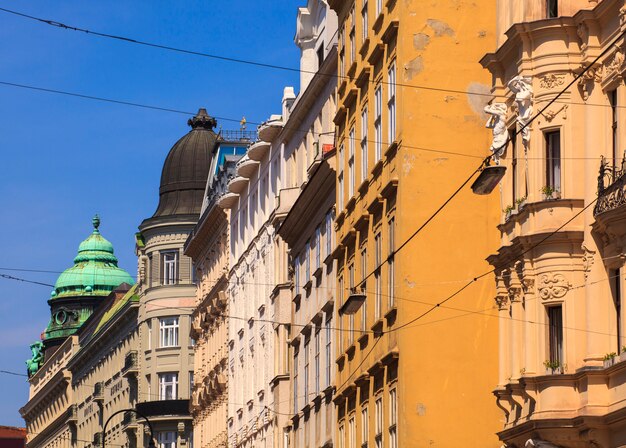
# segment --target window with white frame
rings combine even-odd
[[[345,295],[344,286],[344,279],[342,274],[338,280],[338,291],[337,291],[339,307],[341,307],[344,303],[344,293]],[[343,318],[341,315],[338,320],[339,325],[338,338],[338,346],[341,351],[344,347],[343,344]]]
[[[367,38],[369,25],[368,12],[368,0],[364,0],[363,2],[363,6],[361,11],[362,21],[362,39],[364,42]]]
[[[304,343],[304,404],[307,404],[309,400],[309,355],[310,357],[309,348],[309,339],[306,339]]]
[[[339,427],[338,436],[338,448],[345,448],[345,428],[343,424],[342,423]]]
[[[189,396],[190,400],[193,394],[194,380],[194,374],[191,370],[189,373]]]
[[[332,252],[333,242],[333,230],[332,226],[334,218],[331,210],[326,216],[326,257],[330,256]]]
[[[349,156],[348,160],[349,180],[349,192],[348,196],[352,197],[354,196],[356,180],[354,162],[355,164],[355,130],[353,126],[349,133]]]
[[[349,286],[350,294],[354,293],[355,279],[355,267],[354,262],[349,265],[348,269],[349,277]],[[349,337],[348,344],[351,345],[354,343],[354,314],[349,314]]]
[[[351,27],[349,39],[350,39],[350,63],[352,64],[356,59],[356,34],[355,27],[356,23],[355,20],[354,7],[353,5],[351,12]]]
[[[176,440],[177,442],[176,432],[168,431],[170,432],[159,432],[158,435],[157,440],[159,448],[176,448]]]
[[[388,71],[388,99],[387,103],[388,115],[388,139],[389,145],[396,140],[396,66],[394,61],[391,65]]]
[[[326,377],[326,381],[325,383],[326,387],[330,387],[332,379],[332,363],[331,359],[332,355],[332,328],[331,324],[333,320],[329,318],[325,324],[325,359]]]
[[[152,346],[152,320],[147,320],[147,330],[148,328],[147,334],[148,332],[147,337],[148,341],[147,342],[147,349],[150,350],[151,350]]]
[[[179,321],[179,317],[165,317],[160,319],[160,347],[174,347],[178,346]]]
[[[295,295],[300,294],[300,256],[296,256],[293,262],[294,276],[294,286],[295,292],[294,290]]]
[[[363,407],[361,411],[361,446],[364,448],[368,446],[369,436],[369,420],[368,411],[367,407]]]
[[[161,257],[163,269],[162,275],[163,281],[163,285],[169,285],[177,283],[178,259],[178,251],[168,251],[166,252],[161,252]]]
[[[299,392],[298,385],[298,374],[299,366],[298,361],[299,355],[299,351],[296,349],[294,352],[294,366],[293,368],[294,372],[293,379],[294,377],[293,394],[293,414],[297,414],[299,410],[298,403],[298,396]]]
[[[394,388],[389,391],[389,426],[388,430],[389,434],[389,444],[390,448],[398,448],[397,429],[397,395],[396,397],[397,390]]]
[[[340,77],[343,78],[345,77],[345,34],[343,30],[343,29],[339,31],[340,50],[339,48],[339,61]]]
[[[338,165],[339,169],[338,176],[337,201],[337,206],[340,211],[344,209],[344,181],[343,166],[344,158],[343,160],[344,152],[344,148],[343,144],[339,146],[338,157]]]
[[[383,448],[383,405],[382,397],[378,397],[375,402],[375,444],[376,448]]]
[[[388,303],[390,308],[395,305],[395,300],[394,296],[395,292],[395,257],[394,253],[395,249],[395,217],[391,217],[388,222],[388,241],[389,245],[388,250],[388,256],[387,260],[388,268],[388,274],[389,298]]]
[[[349,448],[356,448],[356,434],[355,417],[353,416],[349,419],[348,426],[348,444]]]
[[[316,270],[320,268],[321,266],[321,231],[320,227],[317,227],[315,233],[315,266]]]
[[[383,9],[383,0],[376,0],[376,16],[380,15],[382,13]]]
[[[160,373],[159,376],[159,400],[174,400],[178,399],[178,373]]]
[[[367,267],[367,251],[365,247],[361,251],[361,287],[362,291],[367,291],[366,285]],[[361,330],[365,331],[367,324],[367,293],[365,299],[361,307]]]
[[[375,91],[375,119],[374,123],[375,137],[375,161],[378,162],[382,157],[382,87],[378,85]]]
[[[381,269],[382,243],[381,234],[377,233],[375,237],[375,270],[374,274],[375,284],[375,301],[374,320],[376,321],[381,318],[382,310],[382,290]]]
[[[367,178],[369,173],[368,170],[368,150],[369,152],[368,143],[368,112],[367,108],[363,108],[361,115],[361,139],[360,143],[361,155],[361,181],[365,181]]]
[[[310,241],[307,241],[304,248],[305,254],[305,261],[304,265],[305,273],[304,272],[305,279],[305,283],[308,283],[310,281],[311,269],[310,259],[311,245]]]
[[[314,337],[315,353],[314,357],[315,369],[315,394],[318,395],[320,391],[320,329],[318,326]]]

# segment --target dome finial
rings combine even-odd
[[[217,127],[217,122],[214,118],[209,116],[205,108],[200,108],[197,114],[193,118],[188,120],[188,125],[192,127],[192,129],[201,129],[212,130],[216,125]]]
[[[99,233],[99,231],[98,229],[100,225],[100,219],[98,214],[96,214],[92,220],[92,222],[94,229],[94,233]]]

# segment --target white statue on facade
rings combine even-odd
[[[499,165],[499,160],[505,152],[508,141],[508,132],[506,128],[506,118],[507,106],[503,103],[493,103],[487,105],[484,109],[485,113],[489,114],[489,118],[486,124],[487,128],[492,129],[493,139],[490,149],[492,151],[495,162]]]
[[[534,439],[530,438],[525,444],[525,448],[559,448],[558,446],[546,441],[539,439]]]
[[[526,152],[528,149],[530,137],[530,129],[528,125],[532,117],[533,111],[532,102],[533,104],[533,90],[531,84],[531,78],[527,77],[517,76],[512,78],[507,85],[510,90],[515,93],[515,103],[516,101],[518,111],[517,122],[521,130],[522,140]]]

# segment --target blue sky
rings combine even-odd
[[[98,212],[102,218],[101,231],[114,245],[121,267],[135,276],[134,235],[140,222],[154,212],[157,204],[161,166],[172,144],[188,131],[187,116],[0,86],[0,193],[3,201],[0,210],[0,267],[61,271],[71,265],[79,243],[91,233],[91,217]],[[0,12],[0,80],[195,112],[201,106],[214,116],[261,121],[273,113],[281,113],[280,101],[284,85],[298,86],[298,74],[174,53],[59,29]],[[261,2],[248,0],[171,2],[159,0],[96,2],[73,1],[55,2],[44,1],[10,2],[0,0],[0,6],[76,26],[182,48],[298,68],[299,51],[293,42],[297,7],[306,4],[305,0],[284,0]],[[48,300],[51,288],[0,278],[0,316],[0,370],[25,373],[25,360],[31,355],[27,345],[37,339],[49,320]],[[0,402],[0,425],[24,426],[18,410],[28,399],[26,378],[0,374],[3,398]],[[58,274],[0,271],[5,274],[53,284]],[[236,122],[217,121],[225,129],[238,129]]]

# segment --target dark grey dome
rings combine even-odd
[[[159,204],[152,218],[176,215],[199,215],[201,208],[212,155],[216,146],[217,136],[213,130],[216,125],[216,120],[208,115],[205,109],[201,107],[195,117],[189,120],[188,124],[192,127],[191,131],[180,139],[171,149],[164,163],[161,178]]]

